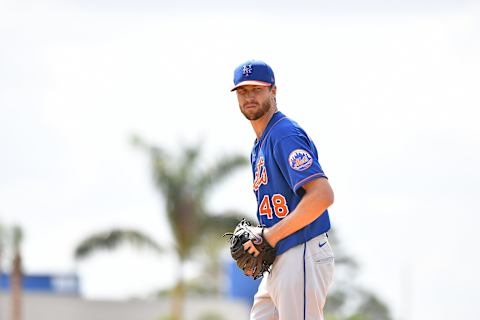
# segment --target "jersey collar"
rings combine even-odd
[[[276,124],[278,120],[284,117],[286,117],[280,111],[276,111],[272,116],[264,131],[262,133],[261,137],[255,141],[255,145],[263,141],[270,131],[274,124]]]

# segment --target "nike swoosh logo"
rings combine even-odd
[[[324,246],[327,242],[323,242],[325,243],[319,243],[319,246],[320,248]]]

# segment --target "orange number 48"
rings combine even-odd
[[[259,206],[259,211],[260,215],[266,215],[268,219],[273,219],[273,213],[279,218],[285,217],[289,212],[288,206],[287,206],[285,197],[280,194],[274,194],[271,198],[271,204],[270,201],[269,195],[264,195],[264,196]],[[271,209],[273,205],[273,210]]]

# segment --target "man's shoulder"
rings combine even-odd
[[[297,122],[286,116],[284,116],[272,129],[270,135],[270,139],[275,142],[283,139],[289,136],[298,135],[305,135],[305,131],[299,126]]]

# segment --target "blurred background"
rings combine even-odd
[[[301,124],[316,143],[321,163],[335,192],[336,201],[330,210],[338,271],[327,306],[328,319],[384,319],[407,320],[432,319],[480,319],[478,300],[480,258],[476,247],[479,241],[480,129],[478,125],[480,100],[480,2],[473,0],[257,1],[165,1],[57,0],[25,1],[0,0],[0,275],[0,319],[148,319],[246,319],[256,283],[238,275],[231,264],[225,240],[220,238],[238,215],[255,219],[256,203],[251,188],[251,171],[245,162],[255,139],[252,128],[239,111],[235,94],[230,92],[234,68],[247,59],[264,59],[276,72],[278,109]]]

